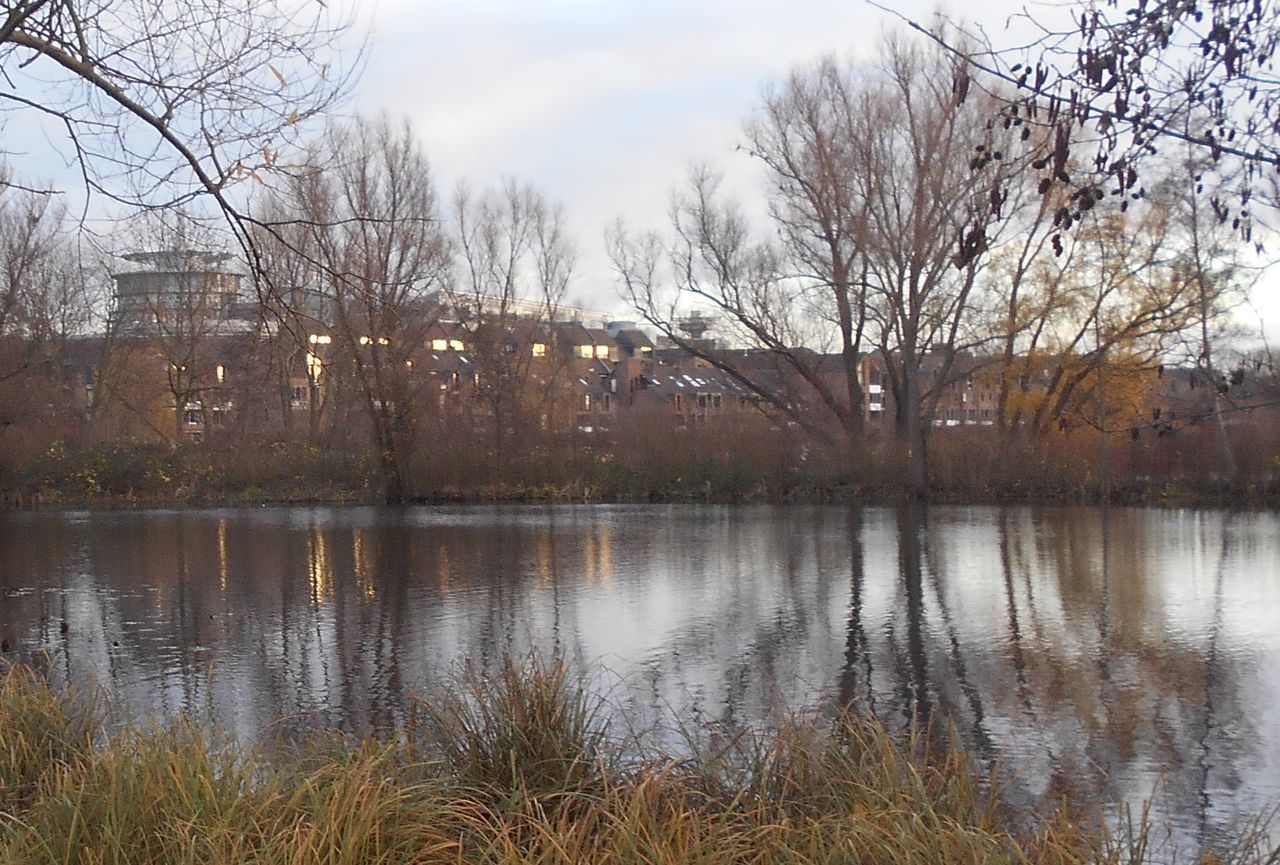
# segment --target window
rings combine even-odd
[[[431,347],[433,351],[439,352],[446,351],[448,347],[448,339],[438,338],[431,341]]]
[[[202,423],[202,412],[199,404],[187,403],[183,415],[184,425],[191,427],[200,426]]]
[[[448,342],[448,346],[451,350],[460,352],[464,350],[464,344],[461,340],[455,339],[450,339]]]
[[[590,411],[592,403],[591,396],[590,394],[582,394],[582,411]]]
[[[593,346],[588,344],[584,345],[580,345],[577,347],[579,356],[586,359],[589,359],[593,357]]]
[[[506,342],[503,346],[503,350],[504,354],[512,354],[516,353],[517,349],[517,345],[513,342]]]
[[[293,385],[290,389],[290,402],[292,407],[297,408],[305,407],[308,402],[308,388],[304,385]]]
[[[225,366],[221,365],[216,365],[215,374],[217,383],[221,384],[225,382]]]
[[[331,336],[320,334],[311,334],[309,337],[309,342],[314,345],[319,344],[326,345],[331,343]]]
[[[547,347],[545,343],[539,343],[532,343],[532,356],[536,358],[542,358],[546,356]]]
[[[608,359],[610,353],[608,345],[595,345],[595,357],[598,359]]]
[[[603,402],[602,404],[603,410],[608,411],[611,409],[612,402],[611,395],[607,393],[603,395]]]

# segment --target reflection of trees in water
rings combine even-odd
[[[1070,788],[1092,797],[1130,799],[1148,795],[1163,772],[1162,801],[1197,820],[1201,835],[1211,838],[1233,806],[1223,793],[1246,782],[1258,747],[1274,746],[1274,734],[1251,723],[1240,695],[1251,658],[1268,649],[1239,644],[1226,601],[1243,550],[1227,542],[1239,525],[1215,516],[1110,510],[1105,535],[1096,509],[911,509],[657,508],[430,511],[332,510],[90,516],[80,521],[41,518],[39,533],[0,522],[0,590],[35,584],[41,591],[3,595],[3,625],[18,622],[23,642],[49,647],[58,676],[73,682],[93,673],[130,705],[211,713],[251,736],[281,715],[358,730],[396,727],[409,694],[429,689],[457,659],[484,665],[534,645],[589,664],[604,661],[625,677],[621,699],[637,716],[671,710],[691,718],[748,723],[822,694],[903,724],[925,715],[951,722],[985,761],[1009,748],[1015,795],[1031,801]],[[1165,572],[1179,557],[1202,562],[1203,575]]]

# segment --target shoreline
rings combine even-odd
[[[463,670],[445,689],[419,698],[401,730],[389,736],[352,737],[325,730],[252,747],[187,720],[104,726],[107,714],[91,696],[56,693],[31,669],[0,663],[0,818],[0,859],[13,863],[77,860],[76,850],[97,850],[95,861],[141,865],[188,861],[273,863],[323,861],[382,863],[578,863],[602,861],[668,863],[921,863],[956,861],[1112,865],[1184,861],[1270,863],[1280,854],[1262,817],[1242,829],[1218,850],[1174,850],[1151,815],[1075,804],[1065,796],[1047,810],[1014,807],[1000,798],[1000,779],[979,768],[948,731],[924,723],[897,734],[873,718],[843,712],[797,716],[767,730],[705,731],[680,754],[652,746],[641,733],[612,726],[605,702],[559,656],[506,657],[489,677]]]
[[[800,505],[829,504],[891,508],[914,503],[911,498],[895,490],[870,490],[850,485],[833,485],[760,488],[751,491],[681,488],[627,492],[601,491],[587,484],[547,485],[536,486],[511,485],[445,489],[411,496],[402,502],[390,503],[368,490],[336,490],[328,495],[304,495],[293,492],[272,493],[253,487],[222,493],[203,493],[196,491],[75,494],[54,490],[0,491],[0,512],[43,511],[241,508],[271,506],[420,506],[506,504],[519,505],[562,504],[738,504]],[[1088,488],[1050,493],[1026,490],[973,491],[966,489],[938,489],[917,504],[925,506],[1034,506],[1067,505],[1228,509],[1271,511],[1280,510],[1280,491],[1245,485],[1207,487],[1188,483],[1117,486],[1104,496],[1101,490]]]

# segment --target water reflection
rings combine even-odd
[[[675,713],[686,722],[754,723],[784,708],[829,703],[871,710],[891,723],[953,723],[980,761],[1013,767],[1010,797],[1031,804],[1071,791],[1098,801],[1137,801],[1152,794],[1195,840],[1213,840],[1236,819],[1280,800],[1280,727],[1273,721],[1280,645],[1280,520],[1274,515],[1074,508],[791,508],[700,506],[406,509],[279,509],[133,513],[11,514],[0,516],[0,629],[9,643],[45,653],[57,682],[99,681],[120,704],[143,714],[189,712],[255,737],[285,716],[289,725],[387,729],[401,722],[407,701],[463,657],[483,666],[535,644],[618,675],[612,696],[641,724]]]

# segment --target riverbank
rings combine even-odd
[[[790,449],[743,453],[722,442],[711,448],[699,439],[672,443],[669,455],[579,451],[571,458],[535,453],[495,464],[483,454],[447,465],[421,466],[409,475],[409,503],[692,503],[837,503],[879,505],[904,502],[903,473],[889,455],[872,452],[852,467],[816,450]],[[27,464],[0,475],[0,507],[11,509],[51,509],[249,506],[267,504],[375,504],[384,501],[383,484],[368,454],[279,442],[232,448],[118,442],[84,448],[55,447]],[[1112,454],[1104,473],[1093,453],[1070,448],[992,447],[987,437],[951,435],[934,443],[929,502],[955,504],[1098,503],[1218,507],[1280,508],[1280,466],[1264,461],[1229,478],[1208,470],[1189,453],[1161,463],[1145,452]]]
[[[419,703],[403,732],[394,738],[357,740],[321,733],[304,742],[277,741],[251,749],[184,722],[167,727],[107,725],[93,700],[56,694],[26,667],[0,669],[0,861],[8,863],[296,863],[726,863],[1130,863],[1166,861],[1150,827],[1141,822],[1123,838],[1095,829],[1066,803],[1052,816],[1016,814],[1001,805],[998,790],[946,736],[894,737],[873,720],[855,717],[798,720],[768,734],[712,732],[690,743],[688,754],[674,755],[648,745],[643,734],[615,727],[605,704],[556,660],[534,658],[504,664],[491,679],[463,675],[453,687]],[[1257,834],[1242,836],[1232,851],[1205,852],[1200,862],[1263,863],[1278,857]]]

